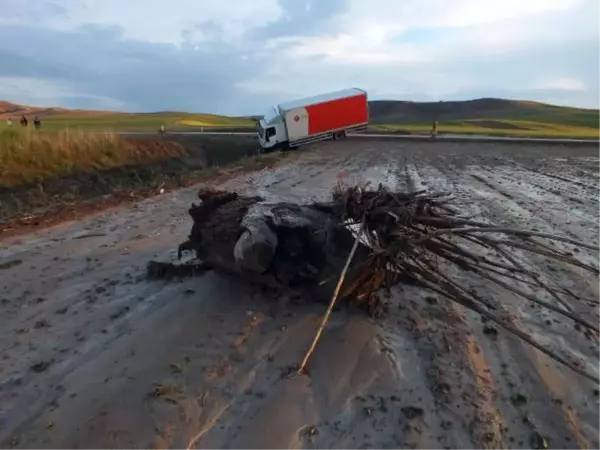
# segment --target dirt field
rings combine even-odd
[[[598,448],[598,386],[564,368],[499,329],[494,335],[479,318],[432,294],[406,285],[393,290],[389,315],[377,321],[346,307],[335,312],[310,362],[308,376],[287,378],[290,368],[299,363],[314,334],[323,305],[256,289],[213,273],[192,280],[148,282],[144,276],[148,259],[175,260],[177,246],[188,235],[192,220],[186,215],[198,187],[183,189],[79,221],[0,242],[0,447],[203,447],[463,448],[468,447]],[[477,219],[572,236],[589,243],[598,243],[598,150],[594,148],[507,144],[351,141],[324,144],[289,157],[273,170],[241,174],[223,186],[272,199],[307,200],[327,197],[337,180],[382,182],[396,188],[450,190]],[[504,296],[515,322],[546,344],[580,357],[592,373],[598,374],[598,340],[536,307],[532,309],[495,287],[476,282],[468,280],[478,292],[489,297]],[[528,260],[551,278],[591,301],[599,298],[598,281],[573,269]],[[597,304],[574,301],[573,309],[598,321]],[[578,258],[598,265],[598,253],[581,251]]]

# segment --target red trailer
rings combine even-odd
[[[353,88],[280,104],[269,112],[259,124],[259,138],[263,148],[268,149],[287,147],[293,147],[316,141],[343,137],[349,132],[365,129],[368,123],[368,106],[367,93],[362,90]]]

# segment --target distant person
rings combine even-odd
[[[7,118],[6,122],[6,126],[8,127],[12,127],[12,120],[9,116],[9,118]]]
[[[23,115],[20,120],[20,123],[22,127],[27,127],[28,125],[28,121],[26,117],[26,116]]]
[[[165,128],[164,124],[161,124],[160,129],[160,133],[163,134],[165,133]]]
[[[35,129],[39,129],[41,126],[41,122],[38,116],[35,116],[34,121],[34,125]]]
[[[433,123],[431,132],[431,136],[432,138],[436,138],[438,133],[438,122],[436,119]]]

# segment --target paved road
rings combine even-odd
[[[510,142],[554,144],[579,144],[600,145],[600,140],[586,139],[552,138],[505,137],[499,136],[471,135],[453,134],[445,134],[437,136],[436,141],[449,141],[447,142],[464,141],[497,142]],[[398,139],[409,140],[426,141],[432,138],[428,135],[420,135],[372,133],[355,133],[348,136],[352,138]],[[251,136],[257,134],[253,132],[215,132],[180,131],[176,132],[168,132],[167,135],[230,135]],[[119,134],[126,135],[155,135],[158,133],[141,131],[143,132],[124,132]]]

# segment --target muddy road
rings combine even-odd
[[[598,385],[559,366],[539,352],[499,329],[492,332],[482,320],[431,293],[402,285],[392,291],[389,315],[377,321],[347,307],[335,312],[308,366],[309,376],[287,378],[290,368],[298,364],[313,336],[324,305],[254,288],[216,273],[178,281],[146,281],[144,264],[151,259],[175,260],[177,245],[186,238],[192,223],[186,211],[194,200],[198,186],[171,192],[130,206],[0,242],[0,447],[155,447],[237,447],[456,448],[475,447],[598,448]],[[242,174],[225,182],[224,187],[273,199],[305,201],[327,197],[336,181],[382,183],[395,188],[452,190],[461,206],[478,220],[571,236],[589,243],[598,243],[598,152],[595,148],[505,144],[356,141],[323,144],[293,155],[270,170]],[[578,356],[592,373],[598,374],[598,340],[537,307],[531,308],[502,290],[469,278],[468,282],[480,295],[502,299],[516,322],[546,344]],[[598,321],[598,280],[568,267],[531,259],[523,261],[589,301],[573,301],[572,309]],[[598,252],[582,250],[576,257],[598,265]]]

